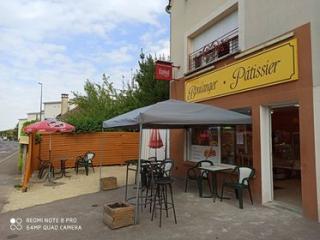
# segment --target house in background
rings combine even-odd
[[[75,108],[77,106],[75,105],[70,103],[69,97],[68,94],[61,94],[61,100],[59,101],[52,101],[44,102],[43,105],[43,110],[41,113],[41,118],[42,120],[52,118],[56,118],[61,115],[62,115]],[[24,144],[28,144],[28,138],[25,136],[21,136],[21,130],[23,126],[23,125],[26,121],[30,121],[39,120],[40,116],[39,112],[29,112],[31,113],[27,113],[27,118],[25,118],[19,119],[18,126],[18,137],[19,143]]]
[[[69,99],[68,94],[61,94],[61,101],[58,101],[44,102],[44,119],[53,118],[55,118],[66,113],[71,110],[75,108],[75,105],[70,103]]]
[[[40,119],[39,112],[29,112],[31,113],[27,113],[27,119],[26,117],[27,121],[33,121],[39,119]],[[42,110],[42,115],[41,117],[43,118],[44,113]]]

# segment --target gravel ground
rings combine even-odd
[[[100,179],[100,174],[99,167],[95,167],[95,173],[93,173],[91,169],[88,176],[85,175],[84,169],[79,170],[79,174],[75,175],[74,169],[68,169],[67,171],[70,178],[65,177],[54,181],[58,184],[56,184],[49,186],[42,180],[37,179],[37,172],[34,173],[30,182],[30,186],[27,192],[23,193],[19,190],[13,188],[13,184],[7,192],[6,204],[2,207],[2,212],[5,212],[20,209],[50,202],[62,199],[64,199],[90,193],[98,192],[100,187],[99,181]],[[102,177],[106,177],[113,176],[117,177],[118,186],[122,186],[125,184],[126,166],[109,166],[105,167],[102,167]],[[130,170],[129,179],[129,183],[134,182],[134,173]]]

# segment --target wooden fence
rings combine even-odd
[[[55,167],[60,167],[60,159],[67,158],[66,167],[74,167],[76,157],[83,154],[88,151],[93,151],[96,155],[93,162],[95,166],[102,164],[105,165],[124,164],[124,161],[130,159],[137,159],[139,151],[139,133],[129,132],[101,132],[97,133],[83,133],[79,134],[73,133],[42,135],[41,143],[37,144],[33,143],[32,152],[32,170],[37,170],[41,159],[45,160],[49,159],[49,153],[50,137],[51,139],[51,160]]]

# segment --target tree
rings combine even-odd
[[[7,139],[12,140],[17,140],[18,138],[18,125],[17,123],[14,129],[11,129],[0,131],[0,137],[7,137]]]
[[[73,103],[77,105],[77,108],[61,117],[61,119],[75,126],[77,132],[94,132],[102,130],[102,123],[103,121],[137,108],[149,105],[169,98],[169,83],[164,81],[157,81],[154,77],[155,63],[152,57],[149,55],[145,61],[143,57],[139,63],[139,69],[134,76],[137,86],[132,86],[128,85],[125,90],[117,91],[104,73],[102,79],[104,81],[100,84],[94,83],[87,80],[84,87],[85,94],[74,93]]]
[[[136,94],[140,106],[145,106],[153,104],[157,102],[162,101],[169,99],[169,81],[159,81],[155,79],[155,61],[150,54],[145,61],[143,56],[139,62],[139,71],[135,74],[134,79],[138,84],[138,88]]]
[[[79,132],[83,132],[100,131],[102,121],[113,116],[117,112],[116,107],[117,92],[113,86],[109,81],[108,77],[104,73],[102,80],[104,81],[101,85],[91,82],[87,80],[84,87],[85,95],[82,95],[78,93],[73,93],[74,97],[72,103],[76,104],[78,108],[65,115],[61,119],[75,126],[78,133]]]

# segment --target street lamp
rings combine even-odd
[[[42,119],[42,115],[41,117],[42,111],[42,95],[43,83],[39,82],[38,83],[41,87],[40,102],[40,112],[39,114],[40,118],[40,122]]]

